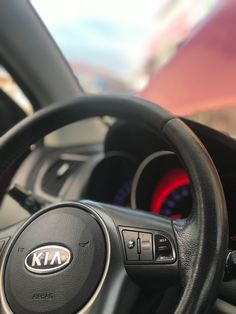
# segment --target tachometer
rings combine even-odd
[[[179,219],[184,218],[188,216],[191,210],[192,202],[192,195],[191,190],[190,181],[185,171],[181,168],[175,168],[170,170],[160,179],[156,185],[151,202],[151,211],[156,214],[164,215],[172,218],[173,219]]]
[[[170,217],[172,219],[179,219],[187,217],[191,211],[192,207],[192,192],[189,178],[186,172],[182,167],[177,157],[174,153],[166,151],[161,151],[151,155],[144,160],[138,169],[135,176],[132,189],[132,207],[149,211],[155,214],[159,214]]]

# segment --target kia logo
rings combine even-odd
[[[71,259],[71,252],[66,248],[62,246],[56,245],[49,245],[45,246],[42,246],[30,252],[27,256],[25,260],[25,267],[31,272],[39,274],[47,274],[51,273],[56,272],[66,267],[70,263]]]

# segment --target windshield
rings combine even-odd
[[[143,88],[148,82],[151,76],[163,63],[167,61],[195,25],[200,20],[206,15],[211,8],[214,1],[198,0],[179,1],[175,0],[102,0],[98,1],[90,0],[60,0],[33,0],[34,5],[67,59],[75,74],[86,91],[93,92],[109,91],[134,92]]]
[[[185,43],[198,29],[198,25],[202,23],[219,4],[230,1],[224,0],[103,0],[98,1],[88,0],[63,0],[59,1],[53,0],[31,0],[34,6],[65,56],[75,75],[86,92],[95,93],[109,92],[130,93],[139,95],[160,104],[176,114],[188,116],[216,128],[236,135],[236,129],[232,120],[234,108],[234,101],[218,95],[224,102],[219,105],[219,101],[210,95],[204,90],[196,90],[195,86],[200,86],[204,89],[212,79],[210,77],[207,83],[201,83],[204,72],[200,73],[197,81],[189,73],[189,68],[195,74],[194,64],[199,67],[193,56],[191,61],[188,54],[184,54],[182,66],[176,75],[175,57],[180,52],[185,53]],[[226,111],[221,109],[225,103],[230,108]],[[182,83],[184,90],[180,87],[181,79],[185,77]],[[197,47],[195,55],[200,56]],[[191,87],[187,86],[189,80]],[[172,69],[168,70],[171,64]]]

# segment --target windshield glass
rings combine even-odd
[[[98,1],[90,0],[60,0],[33,0],[34,5],[65,56],[84,89],[89,92],[114,91],[134,92],[143,88],[148,82],[151,76],[174,52],[198,21],[206,15],[213,5],[213,1],[199,0],[178,1],[174,0],[102,0]]]
[[[236,135],[236,128],[233,123],[234,99],[225,99],[225,94],[216,96],[221,99],[221,103],[206,91],[206,84],[210,86],[211,78],[201,84],[205,66],[201,63],[202,70],[197,81],[192,73],[196,73],[200,67],[194,58],[201,56],[198,47],[204,46],[200,43],[194,51],[196,52],[194,57],[185,49],[190,46],[185,44],[188,39],[194,36],[198,29],[218,6],[229,1],[225,0],[104,0],[97,1],[89,0],[60,0],[32,0],[33,5],[39,14],[63,53],[77,78],[85,91],[94,93],[109,92],[132,93],[146,98],[160,104],[176,114],[188,116],[216,128]],[[184,62],[174,59],[182,52]],[[204,52],[209,64],[211,57]],[[228,109],[222,111],[222,107],[227,104]],[[181,66],[179,70],[176,65],[177,61]],[[216,73],[211,71],[214,79]],[[222,37],[222,33],[216,32]],[[202,89],[196,88],[202,85]],[[195,64],[197,69],[193,69]],[[191,84],[190,88],[187,84]]]

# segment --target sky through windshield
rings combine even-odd
[[[214,2],[207,0],[174,0],[138,0],[122,0],[116,1],[102,0],[98,1],[90,0],[85,1],[77,0],[58,1],[54,0],[32,0],[33,4],[66,57],[79,80],[86,90],[98,92],[102,90],[109,91],[134,91],[140,89],[146,84],[153,72],[165,62],[175,50],[177,45],[185,38],[199,20],[208,13]]]

